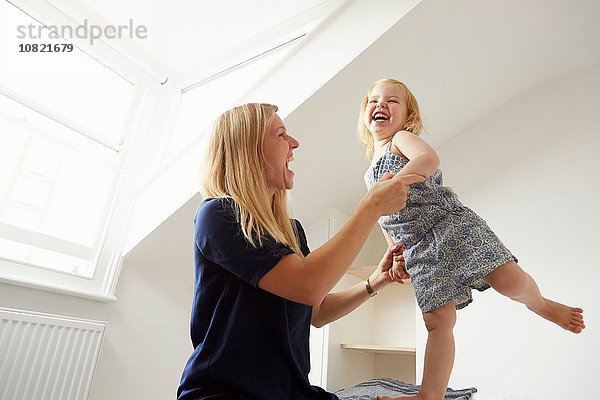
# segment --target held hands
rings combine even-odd
[[[404,250],[404,246],[401,244],[394,244],[396,245],[389,246],[377,267],[377,268],[369,278],[371,285],[376,292],[391,283],[395,281],[402,284],[403,283],[402,279],[406,279],[410,277],[406,270],[405,262],[403,254]],[[394,267],[396,269],[393,273]]]
[[[386,173],[381,177],[366,195],[366,199],[368,199],[371,206],[375,208],[379,216],[392,214],[402,209],[406,206],[407,197],[410,185],[416,183],[425,182],[425,177],[416,174],[404,175],[395,175],[391,173]]]
[[[405,282],[402,280],[410,279],[410,275],[406,268],[406,264],[405,259],[403,253],[405,249],[403,245],[399,244],[401,247],[401,249],[393,253],[393,264],[388,272],[391,278],[396,282],[403,284]]]

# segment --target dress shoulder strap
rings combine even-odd
[[[386,146],[386,149],[389,151],[391,151],[391,147],[393,143],[393,139],[390,139]]]

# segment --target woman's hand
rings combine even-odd
[[[402,279],[406,279],[410,277],[406,269],[403,253],[405,247],[401,244],[393,244],[395,245],[389,246],[379,263],[376,269],[369,278],[369,282],[374,291],[376,292],[393,282],[403,283]]]
[[[402,209],[406,206],[407,197],[411,184],[424,182],[425,178],[422,176],[413,174],[407,175],[394,175],[388,172],[382,176],[368,192],[361,202],[368,204],[368,208],[374,212],[379,216],[392,214]]]

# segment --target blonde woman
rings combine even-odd
[[[335,395],[310,385],[308,380],[309,364],[308,336],[310,324],[322,326],[350,312],[392,281],[388,271],[394,257],[401,260],[402,245],[391,246],[375,271],[366,282],[337,293],[329,293],[351,264],[380,216],[396,212],[404,207],[409,185],[423,180],[416,176],[395,177],[391,174],[384,175],[359,203],[346,225],[329,242],[310,253],[301,223],[289,218],[286,208],[286,192],[294,186],[294,174],[288,167],[299,144],[287,131],[284,123],[276,113],[277,107],[266,104],[245,104],[223,113],[215,122],[204,167],[201,190],[205,199],[199,206],[195,221],[195,285],[191,322],[191,334],[194,350],[184,370],[178,392],[179,400],[202,399],[338,399]]]

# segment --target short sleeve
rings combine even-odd
[[[263,246],[255,247],[245,238],[237,220],[232,200],[221,198],[205,200],[198,209],[195,222],[195,244],[198,250],[205,258],[227,270],[256,288],[259,280],[278,263],[283,256],[294,253],[291,248],[269,237],[263,238]]]
[[[301,250],[304,256],[306,256],[310,253],[310,249],[309,249],[305,232],[301,224],[298,220],[294,220],[296,226],[296,230],[298,234],[299,244]]]

